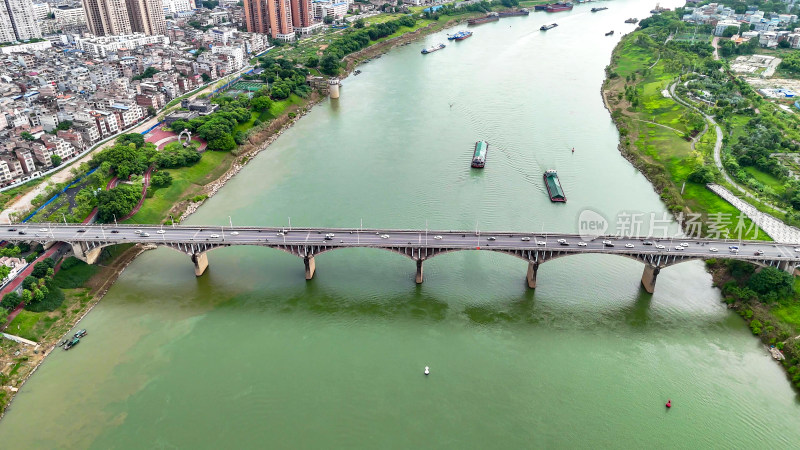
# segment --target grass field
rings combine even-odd
[[[783,194],[785,190],[784,184],[781,180],[774,176],[768,173],[762,171],[755,167],[749,166],[744,168],[745,171],[756,180],[775,191],[779,195]]]
[[[192,166],[176,169],[166,169],[172,176],[173,182],[170,186],[156,190],[153,197],[146,199],[142,207],[128,222],[133,223],[154,224],[161,223],[168,218],[167,215],[172,206],[183,199],[194,196],[206,184],[216,179],[229,168],[234,156],[228,152],[219,152],[207,151],[203,155],[201,160]]]

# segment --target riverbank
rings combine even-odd
[[[19,316],[5,332],[37,342],[35,346],[0,338],[0,367],[11,367],[8,373],[0,372],[0,420],[10,408],[16,393],[35,372],[48,355],[57,348],[57,343],[61,340],[96,306],[126,267],[143,252],[156,247],[139,245],[127,245],[120,248],[111,250],[102,257],[97,266],[91,266],[81,263],[56,274],[57,281],[63,281],[67,278],[86,278],[80,287],[64,288],[65,300],[59,308],[52,312],[38,313],[22,312],[23,317]]]
[[[715,181],[716,175],[712,168],[715,143],[717,139],[716,131],[706,123],[700,115],[676,101],[669,93],[669,87],[681,77],[680,66],[658,49],[669,37],[668,29],[650,25],[646,31],[638,30],[624,37],[613,51],[610,63],[606,70],[607,77],[601,89],[603,100],[620,134],[619,150],[649,181],[673,214],[687,218],[697,214],[703,219],[689,230],[683,221],[684,231],[706,235],[711,231],[749,239],[771,240],[762,230],[747,235],[746,230],[755,230],[750,219],[746,217],[739,223],[740,211],[708,189],[705,184]],[[681,51],[675,58],[693,60],[700,66],[708,59],[687,51]],[[711,217],[727,217],[725,221],[719,220],[711,226]],[[646,33],[656,33],[652,39]],[[710,170],[710,177],[704,174]]]
[[[709,220],[713,217],[738,217],[740,211],[705,186],[714,180],[702,180],[691,176],[714,166],[714,157],[720,151],[715,128],[693,116],[694,111],[676,97],[674,85],[682,78],[679,70],[670,65],[670,61],[651,52],[651,46],[641,46],[644,33],[659,37],[651,27],[645,31],[639,30],[623,38],[614,51],[601,92],[604,103],[620,133],[619,150],[650,182],[673,213],[688,215],[698,213]],[[767,345],[785,349],[786,357],[781,363],[795,388],[800,389],[800,285],[795,278],[793,290],[782,297],[763,302],[753,290],[745,290],[756,266],[709,260],[707,266],[730,308],[738,311],[753,332]],[[748,218],[743,231],[737,219],[721,224],[732,236],[750,229],[751,223]],[[707,234],[712,230],[706,223],[699,229],[688,229],[687,223],[682,223],[684,230]],[[743,233],[743,239],[770,239],[760,229],[757,235]],[[696,57],[695,65],[702,66],[710,57]]]
[[[0,362],[10,366],[18,364],[19,369],[13,371],[12,376],[2,380],[2,395],[0,399],[0,420],[11,403],[17,391],[10,388],[19,389],[36,370],[67,331],[75,327],[98,303],[126,267],[147,248],[137,246],[117,255],[111,255],[105,266],[88,280],[84,286],[68,293],[69,300],[58,311],[41,316],[48,322],[53,315],[70,312],[53,320],[50,327],[37,336],[38,347],[30,349],[21,344],[2,339],[3,356],[0,356]],[[280,115],[260,126],[253,129],[246,142],[231,153],[234,157],[228,162],[229,166],[220,175],[203,186],[198,193],[193,191],[190,198],[181,198],[160,213],[161,218],[176,217],[179,224],[196,211],[207,199],[212,197],[247,165],[256,155],[265,150],[286,131],[311,111],[314,106],[326,98],[314,90],[303,103],[285,108]],[[459,23],[469,17],[439,23],[435,23],[400,36],[379,42],[365,49],[346,57],[345,71],[342,78],[346,78],[361,62],[387,52],[396,46],[405,45],[429,34]],[[71,310],[77,301],[82,306]]]

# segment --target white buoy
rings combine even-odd
[[[424,374],[427,375],[429,375],[430,371],[429,372],[429,368],[427,365],[424,370]]]

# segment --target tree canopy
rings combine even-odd
[[[141,187],[126,184],[122,184],[108,191],[100,191],[97,196],[98,202],[98,210],[97,219],[102,222],[108,223],[114,221],[114,218],[120,219],[132,211],[141,197]]]

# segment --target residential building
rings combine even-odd
[[[165,36],[158,35],[148,36],[142,33],[133,33],[124,35],[87,38],[79,38],[75,40],[76,48],[89,53],[97,57],[106,57],[110,53],[115,52],[121,49],[134,49],[145,45],[154,44],[159,44],[164,45],[169,44],[169,39]]]
[[[731,20],[721,20],[717,22],[714,33],[714,36],[722,36],[725,30],[729,27],[735,27],[738,33],[740,25],[739,21]]]
[[[268,34],[274,39],[290,41],[296,37],[294,27],[311,27],[313,17],[311,0],[244,0],[245,25],[248,31]]]
[[[125,0],[83,0],[83,8],[86,14],[86,21],[91,33],[97,36],[124,35],[131,34],[132,29]]]
[[[31,0],[0,0],[0,41],[5,42],[24,41],[42,37],[41,31],[38,25]]]
[[[54,18],[60,25],[81,25],[86,24],[86,16],[83,7],[73,7],[65,5],[59,5],[53,9]]]
[[[133,32],[140,32],[149,35],[166,35],[166,25],[162,0],[126,0],[131,26]]]

